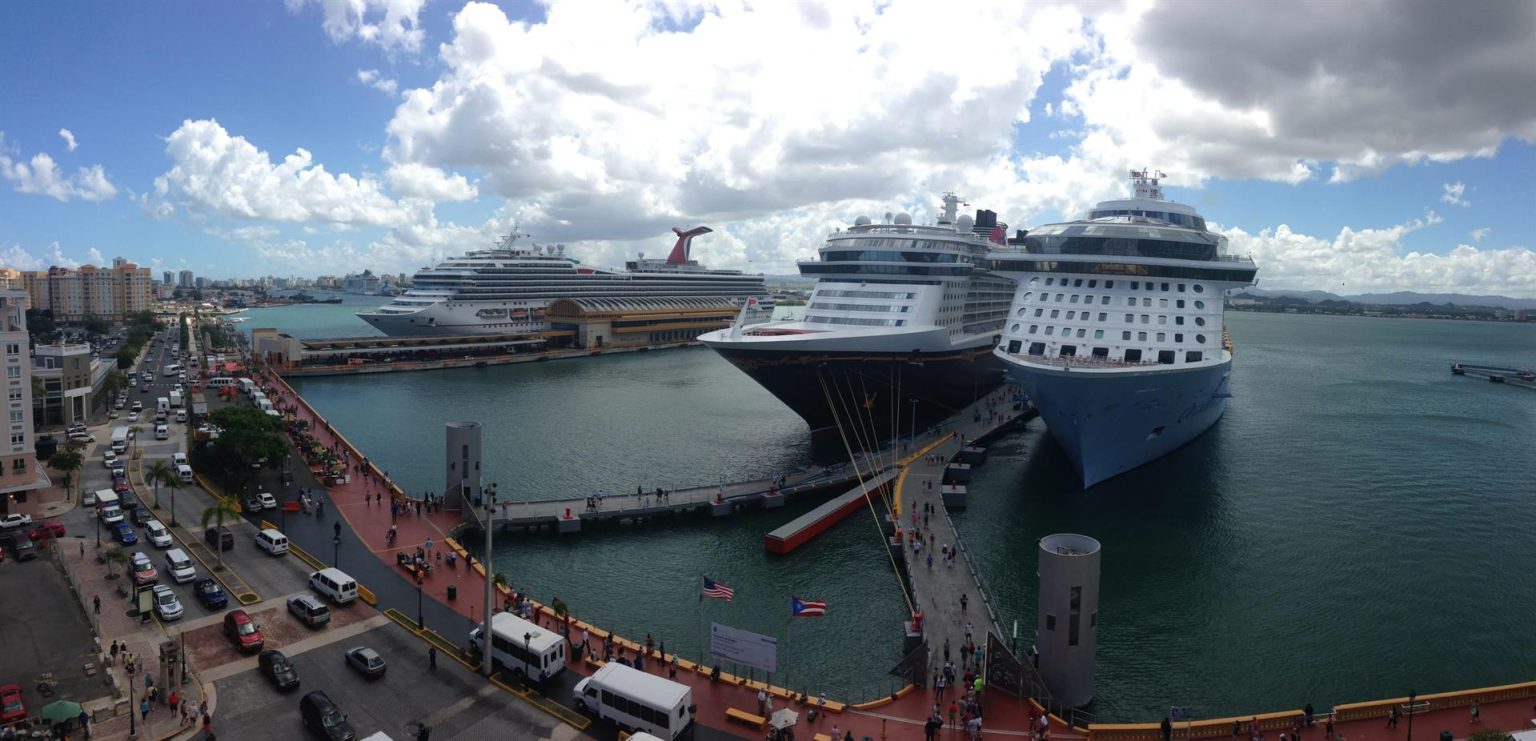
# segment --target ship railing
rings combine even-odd
[[[1163,365],[1158,360],[1147,360],[1131,362],[1122,360],[1084,356],[1049,357],[1014,353],[1009,354],[1025,363],[1039,365],[1068,368],[1073,367],[1096,368],[1134,368]]]

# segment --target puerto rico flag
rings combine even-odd
[[[703,590],[701,594],[701,598],[706,597],[716,598],[731,601],[734,595],[734,589],[705,577],[703,579]]]
[[[826,603],[821,601],[815,601],[803,600],[797,597],[792,596],[791,603],[792,617],[816,617],[825,616],[826,612]]]

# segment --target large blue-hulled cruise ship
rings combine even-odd
[[[989,258],[993,273],[1016,278],[1018,287],[1003,338],[993,353],[1003,361],[1010,379],[1022,387],[1088,487],[1153,460],[1189,442],[1213,425],[1224,412],[1232,354],[1224,323],[1224,292],[1253,284],[1257,268],[1251,259],[1226,255],[1226,238],[1209,230],[1193,207],[1163,200],[1158,173],[1132,171],[1134,194],[1130,199],[1101,202],[1082,220],[1039,227],[1012,241],[1022,252],[994,252]]]

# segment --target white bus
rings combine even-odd
[[[573,700],[578,708],[595,713],[599,718],[611,721],[624,729],[649,733],[669,740],[676,739],[692,726],[695,710],[691,702],[691,687],[614,662],[608,662],[591,676],[578,683],[574,691]]]
[[[495,670],[509,670],[540,681],[553,677],[565,669],[566,649],[564,639],[557,632],[539,627],[510,613],[502,612],[492,618],[492,640],[489,656]],[[484,656],[481,640],[482,627],[471,631],[469,641],[472,652]]]

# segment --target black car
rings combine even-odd
[[[131,510],[130,518],[136,525],[142,527],[150,521],[155,519],[153,514],[144,506],[136,506]]]
[[[124,512],[128,512],[139,506],[139,502],[130,489],[119,492],[120,507]]]
[[[228,602],[227,594],[218,582],[211,578],[205,577],[194,582],[192,588],[195,595],[204,607],[211,610],[224,608]]]
[[[346,650],[345,655],[346,662],[354,669],[371,678],[378,678],[384,676],[387,668],[385,661],[376,651],[367,647],[359,646]]]
[[[275,650],[267,650],[260,653],[259,658],[259,668],[261,673],[267,680],[271,681],[278,690],[285,691],[297,688],[300,683],[296,670],[284,654]]]
[[[208,528],[205,532],[205,539],[209,546],[217,550],[222,550],[227,551],[233,549],[234,545],[234,538],[232,532],[228,527],[222,526]]]
[[[37,557],[34,542],[23,532],[13,532],[0,537],[0,547],[10,551],[17,561],[31,560]]]
[[[300,705],[301,716],[304,726],[317,737],[331,741],[354,741],[357,737],[355,732],[347,721],[347,718],[323,691],[313,691],[303,696]]]

